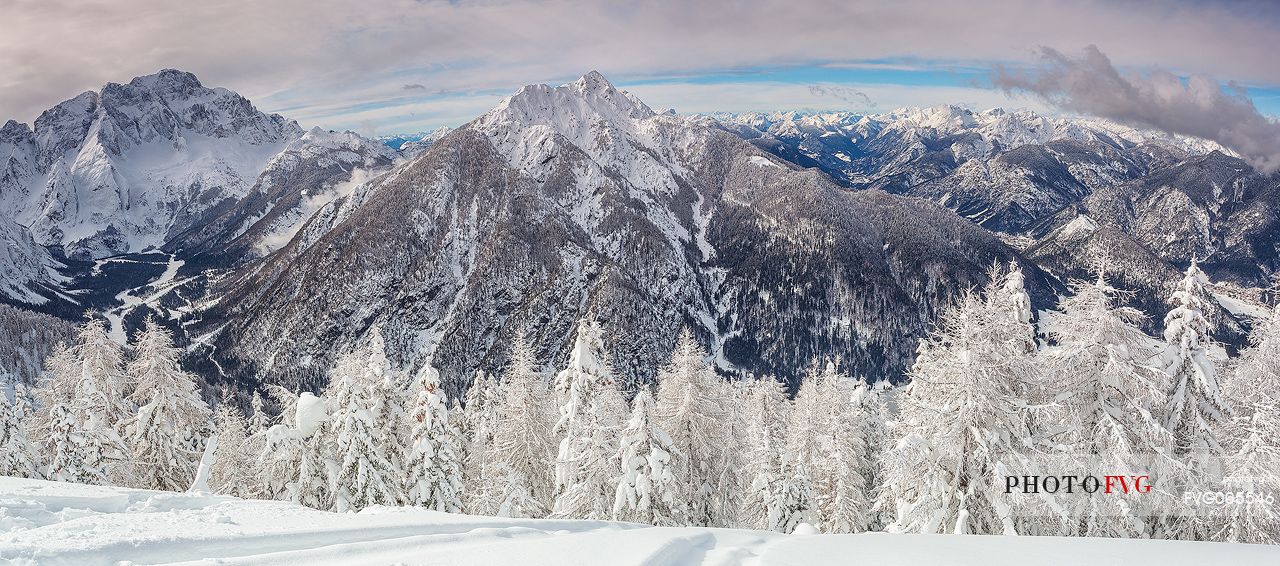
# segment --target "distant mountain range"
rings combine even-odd
[[[456,394],[479,372],[503,366],[516,334],[527,334],[545,365],[562,363],[580,317],[594,315],[612,335],[612,362],[631,380],[649,380],[683,325],[693,329],[726,374],[776,374],[792,383],[814,356],[840,356],[851,369],[874,378],[897,378],[910,362],[918,340],[957,293],[982,282],[992,262],[1022,263],[1038,309],[1051,307],[1071,277],[1084,277],[1102,256],[1139,304],[1155,309],[1176,271],[1195,258],[1224,288],[1224,338],[1237,340],[1277,271],[1277,176],[1262,176],[1212,142],[1143,131],[1104,121],[949,107],[901,110],[882,115],[777,113],[686,116],[656,112],[594,72],[564,86],[529,85],[466,125],[421,136],[374,139],[300,126],[280,116],[265,114],[231,90],[205,87],[190,73],[169,70],[80,95],[45,112],[32,127],[10,121],[0,131],[0,233],[10,244],[0,258],[1,292],[10,302],[71,317],[88,308],[108,309],[127,328],[151,311],[183,332],[191,363],[210,379],[314,387],[334,358],[380,329],[394,363],[413,368],[429,355]]]

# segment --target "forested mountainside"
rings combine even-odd
[[[542,361],[563,358],[578,319],[590,312],[616,337],[610,357],[628,379],[647,381],[681,327],[688,325],[709,345],[719,369],[731,373],[775,374],[794,384],[801,368],[816,356],[838,356],[859,372],[878,378],[900,374],[935,314],[961,290],[983,282],[989,265],[1019,258],[994,235],[932,203],[873,190],[848,191],[823,174],[774,158],[726,132],[680,116],[659,115],[594,72],[567,86],[528,86],[481,117],[444,137],[418,158],[322,211],[279,253],[221,279],[213,290],[219,305],[203,312],[196,332],[219,330],[212,342],[218,354],[263,374],[300,364],[326,367],[336,354],[355,347],[378,327],[394,360],[408,368],[432,354],[451,391],[460,391],[476,371],[500,368],[516,335],[527,335]],[[1032,285],[1047,303],[1051,282],[1035,275]]]

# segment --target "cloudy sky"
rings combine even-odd
[[[960,3],[927,1],[865,2],[850,0],[740,0],[651,2],[340,0],[0,0],[0,118],[30,122],[44,109],[79,92],[169,67],[192,71],[208,85],[226,86],[250,98],[262,109],[281,113],[302,123],[375,135],[417,131],[464,123],[525,83],[564,83],[594,68],[656,108],[691,112],[796,109],[883,111],[902,106],[956,103],[976,107],[1007,106],[1115,115],[1151,122],[1134,109],[1176,98],[1209,113],[1224,102],[1203,99],[1217,89],[1257,137],[1272,135],[1266,116],[1280,115],[1280,8],[1268,2],[1011,1]],[[1129,106],[1078,100],[1098,85],[1080,80],[1055,80],[1051,73],[1111,73],[1124,78],[1107,83]]]

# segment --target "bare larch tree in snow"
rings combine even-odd
[[[659,385],[654,415],[656,424],[671,436],[673,444],[673,470],[681,498],[689,504],[689,523],[700,526],[722,525],[731,521],[733,517],[720,517],[720,494],[718,490],[726,450],[729,443],[724,425],[726,414],[717,378],[704,361],[705,354],[686,327],[678,338],[670,359],[658,372]]]
[[[135,460],[136,474],[140,484],[149,488],[175,491],[184,490],[191,485],[203,448],[204,437],[209,428],[211,411],[198,394],[196,376],[181,369],[179,365],[180,348],[175,347],[168,331],[149,317],[135,341],[135,358],[127,365],[127,371],[135,386],[132,398],[139,406],[137,414],[126,423],[126,439]]]
[[[474,511],[509,517],[543,517],[549,513],[554,495],[554,464],[556,451],[554,428],[556,423],[554,399],[545,376],[536,370],[533,349],[523,337],[519,337],[513,346],[509,364],[502,376],[495,407],[492,435],[492,450],[485,463],[485,482],[483,507]]]

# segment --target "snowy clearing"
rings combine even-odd
[[[16,564],[264,564],[519,564],[523,566],[589,564],[663,565],[706,564],[727,565],[908,564],[1120,564],[1159,563],[1165,566],[1184,564],[1274,565],[1280,563],[1280,547],[1198,542],[1030,537],[865,534],[857,535],[791,535],[732,529],[662,528],[612,522],[503,519],[439,513],[421,509],[373,507],[352,515],[323,512],[288,503],[244,500],[230,497],[115,488],[0,477],[0,561]]]

